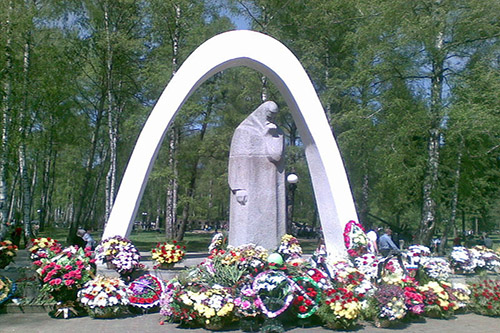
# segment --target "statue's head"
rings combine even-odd
[[[267,101],[269,102],[265,102],[262,106],[264,107],[265,111],[266,120],[269,122],[274,123],[274,120],[279,109],[276,103],[272,101]]]
[[[265,125],[269,123],[274,123],[274,120],[279,109],[277,104],[275,102],[271,101],[267,101],[262,104],[253,112],[253,116],[257,117],[258,121],[262,124]]]

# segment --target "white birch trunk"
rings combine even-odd
[[[176,156],[176,150],[178,142],[178,130],[173,126],[170,132],[169,141],[169,151],[168,164],[172,172],[172,175],[168,182],[167,187],[166,212],[166,226],[165,230],[167,239],[174,239],[177,235],[177,216],[176,216],[178,196],[177,165]],[[181,9],[179,5],[175,5],[175,29],[172,38],[172,76],[174,76],[178,67],[178,59],[180,35],[180,27]]]
[[[111,31],[109,14],[107,4],[104,8],[107,53],[106,66],[107,84],[106,89],[108,120],[109,152],[110,159],[108,172],[106,178],[106,196],[105,217],[106,223],[109,218],[115,197],[116,187],[117,154],[117,122],[116,120],[118,116],[115,108],[113,94],[113,75],[112,71],[113,59],[113,52],[111,44]]]
[[[27,40],[24,47],[23,62],[23,105],[20,111],[20,136],[21,140],[18,153],[19,157],[19,165],[22,193],[22,217],[24,224],[24,232],[26,239],[29,239],[33,236],[31,228],[31,183],[28,174],[26,162],[26,141],[29,124],[29,108],[28,104],[29,84],[30,58],[31,47],[30,46],[30,34],[28,34],[28,42]]]
[[[423,244],[429,244],[431,238],[433,234],[436,223],[436,207],[435,192],[437,187],[439,170],[440,155],[441,124],[443,107],[442,102],[443,83],[444,57],[442,54],[443,44],[443,33],[439,33],[436,39],[435,47],[436,49],[435,61],[433,63],[431,85],[431,103],[430,107],[431,127],[429,130],[429,135],[427,149],[427,166],[423,186],[423,199],[422,214],[420,224],[419,241]]]
[[[10,115],[11,85],[11,72],[12,68],[11,47],[11,23],[10,18],[12,11],[12,1],[9,0],[7,16],[5,23],[7,32],[4,57],[5,55],[5,61],[3,89],[2,105],[1,128],[0,161],[0,240],[4,239],[8,230],[7,226],[8,218],[8,205],[6,176],[7,162],[7,150],[9,137]]]

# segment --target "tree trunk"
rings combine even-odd
[[[428,143],[428,147],[427,168],[423,188],[423,205],[421,223],[420,221],[419,240],[422,245],[428,245],[432,237],[434,231],[435,225],[436,202],[434,197],[438,179],[439,159],[439,129],[432,129],[431,132]]]
[[[22,219],[24,223],[24,232],[25,240],[33,238],[33,233],[31,227],[31,200],[32,202],[30,185],[31,183],[28,174],[26,159],[26,147],[27,133],[29,130],[29,114],[30,112],[28,102],[29,88],[30,56],[31,52],[30,37],[31,34],[29,32],[24,46],[23,61],[23,89],[22,93],[23,99],[22,109],[20,111],[20,132],[19,161],[19,165],[22,193]]]
[[[8,230],[8,204],[6,174],[7,164],[9,132],[11,105],[11,95],[12,91],[11,80],[12,63],[11,44],[11,36],[12,28],[10,19],[13,5],[11,0],[10,0],[8,5],[7,16],[5,23],[6,29],[7,30],[4,56],[5,60],[3,90],[2,102],[1,131],[0,158],[0,240],[2,240],[6,237]]]
[[[448,221],[447,226],[445,226],[443,234],[440,245],[439,252],[443,254],[450,230],[453,230],[453,236],[456,237],[456,220],[457,214],[458,196],[459,186],[461,171],[461,167],[464,145],[464,141],[461,137],[457,157],[457,162],[455,170],[453,189],[451,202],[451,206],[450,217]]]
[[[191,166],[190,178],[187,190],[187,199],[184,205],[182,214],[182,218],[180,222],[178,231],[175,237],[177,241],[182,241],[186,230],[187,222],[189,214],[190,202],[194,199],[195,187],[198,174],[198,165],[201,157],[198,152],[195,160]],[[201,146],[205,135],[208,123],[208,120],[212,112],[213,104],[214,102],[212,94],[208,103],[207,108],[202,121],[202,127],[200,131],[199,140],[199,145]]]
[[[71,207],[71,214],[66,214],[65,221],[70,221],[70,227],[67,239],[68,244],[77,244],[76,233],[78,225],[83,222],[83,218],[85,215],[85,201],[88,199],[90,184],[95,157],[102,118],[104,105],[104,94],[103,94],[96,114],[94,131],[91,140],[91,148],[86,163],[85,173],[76,208],[72,204],[68,209]]]
[[[169,147],[168,164],[171,171],[171,175],[167,185],[166,206],[166,231],[165,229],[167,239],[175,239],[177,232],[177,220],[176,216],[177,206],[177,199],[178,185],[177,178],[178,174],[176,156],[176,150],[178,139],[178,132],[177,128],[173,127],[170,134],[169,143]]]
[[[179,139],[179,132],[174,124],[169,135],[169,146],[168,165],[172,172],[167,185],[166,212],[165,232],[167,239],[174,239],[177,234],[177,219],[176,215],[178,198],[178,185],[177,176],[178,174],[176,156],[176,151]],[[175,74],[178,67],[178,59],[180,36],[180,27],[181,9],[179,5],[175,5],[175,26],[172,37],[172,78]]]
[[[442,105],[444,58],[442,51],[444,43],[443,37],[443,33],[439,33],[436,39],[435,48],[436,55],[432,65],[431,94],[430,115],[431,119],[427,149],[427,167],[425,173],[423,184],[423,201],[422,214],[420,223],[419,238],[420,243],[428,246],[433,235],[436,223],[436,193],[439,171],[440,153],[441,126],[443,105]]]
[[[106,179],[106,195],[105,220],[108,221],[114,201],[116,189],[117,156],[117,145],[118,135],[117,120],[118,116],[113,97],[113,51],[111,43],[111,30],[109,13],[107,3],[106,1],[104,8],[104,16],[106,39],[106,93],[107,101],[108,123],[109,149],[109,167]]]
[[[360,208],[360,212],[359,216],[360,220],[359,222],[363,225],[367,232],[372,228],[372,224],[368,218],[369,210],[369,183],[368,166],[366,160],[363,163],[363,177],[362,188]]]

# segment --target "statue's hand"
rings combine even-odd
[[[235,193],[236,199],[239,204],[244,205],[247,203],[248,199],[248,194],[246,190],[237,190]]]

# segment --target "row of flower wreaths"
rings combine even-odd
[[[163,321],[174,322],[191,327],[203,327],[214,330],[239,325],[242,330],[282,331],[285,325],[322,325],[334,329],[348,329],[357,326],[359,320],[372,320],[376,326],[382,327],[427,316],[448,318],[460,311],[471,311],[485,315],[500,316],[500,280],[487,278],[477,279],[467,284],[453,284],[448,281],[452,270],[471,273],[481,270],[496,270],[500,265],[500,256],[493,251],[482,247],[470,249],[455,247],[448,259],[432,257],[428,247],[413,244],[404,253],[406,270],[402,269],[394,258],[384,264],[383,274],[379,273],[379,257],[367,252],[368,241],[362,225],[352,220],[345,227],[344,238],[348,256],[335,258],[327,255],[324,247],[320,246],[308,261],[304,258],[298,240],[290,235],[284,235],[276,252],[270,253],[264,248],[250,244],[237,247],[227,247],[224,234],[216,234],[209,247],[210,255],[198,265],[187,269],[170,281],[164,281],[146,271],[140,260],[139,250],[128,240],[117,236],[102,241],[94,252],[73,246],[63,248],[59,242],[50,238],[34,239],[30,252],[41,286],[41,291],[50,294],[58,303],[52,315],[65,318],[86,313],[95,318],[108,318],[133,313],[133,309],[159,311]],[[154,269],[181,261],[185,254],[185,248],[175,243],[159,243],[152,251],[152,258],[157,264]],[[120,278],[95,275],[95,260],[107,263],[120,274]],[[4,294],[14,285],[7,279],[1,278]],[[0,242],[0,258],[8,245],[13,253],[12,244]]]

